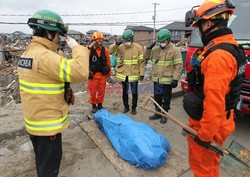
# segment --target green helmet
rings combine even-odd
[[[29,18],[28,22],[27,22],[30,27],[36,26],[40,27],[49,31],[56,31],[60,33],[61,35],[65,35],[66,34],[68,29],[67,28],[63,22],[62,18],[55,12],[48,10],[39,10],[41,11],[37,11],[31,18]]]
[[[157,41],[160,42],[164,42],[166,40],[171,38],[170,31],[166,29],[162,29],[158,32],[157,37]]]
[[[134,34],[134,32],[130,29],[125,29],[123,33],[122,37],[125,41],[129,41],[133,40]]]

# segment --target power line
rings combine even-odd
[[[153,25],[154,23],[155,22],[149,21],[145,21],[141,22],[137,21],[138,22],[102,22],[98,23],[100,22],[91,23],[87,22],[88,23],[81,23],[77,22],[77,23],[72,22],[70,23],[66,23],[67,25],[78,26],[121,26],[134,24],[141,25]],[[27,25],[27,23],[21,22],[0,22],[0,25]],[[167,20],[165,21],[155,21],[156,26],[157,25],[164,23],[172,22],[177,21],[182,21],[180,20]]]
[[[4,24],[13,25],[27,25],[27,23],[19,22],[0,22],[0,24]]]
[[[92,13],[88,14],[89,13],[83,14],[61,14],[61,16],[71,17],[74,16],[106,16],[123,15],[127,15],[140,14],[151,13],[155,11],[139,11],[137,12],[125,12],[109,13],[94,13],[96,14]],[[0,14],[0,16],[12,17],[21,16],[29,16],[29,17],[33,15],[27,14]],[[157,13],[160,12],[172,11],[186,9],[186,8],[190,8],[190,6],[186,7],[176,8],[161,10],[158,10]]]

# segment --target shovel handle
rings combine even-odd
[[[142,105],[140,106],[144,109],[146,106],[151,96],[149,95],[147,95],[145,99],[144,98]]]
[[[188,133],[193,137],[196,137],[198,135],[197,131],[193,129],[179,120],[173,116],[171,115],[162,108],[151,96],[147,95],[147,96],[143,102],[141,108],[149,112],[151,112],[160,115],[165,118],[169,119],[181,127]],[[225,155],[229,155],[232,153],[228,150],[223,148],[217,144],[213,142],[212,141],[210,145],[210,149],[211,149],[221,155],[221,156]],[[152,100],[156,106],[160,109],[161,112],[155,111],[156,110],[146,108],[146,106],[149,100]]]
[[[188,132],[193,135],[196,136],[198,135],[197,131],[196,131],[190,127],[185,124],[184,123],[173,116],[171,115],[162,108],[152,97],[149,97],[149,99],[151,99],[154,103],[162,112],[160,115],[161,115],[166,118],[169,119],[175,123],[180,126]],[[159,113],[155,111],[156,114],[159,114]],[[162,114],[163,112],[165,114]]]

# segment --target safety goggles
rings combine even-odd
[[[214,7],[207,10],[203,13],[201,15],[197,16],[197,8],[201,6],[194,6],[191,10],[186,13],[185,22],[185,26],[187,27],[191,25],[196,21],[202,20],[203,18],[201,17],[205,15],[207,16],[211,16],[211,15],[219,13],[225,11],[229,9],[235,9],[235,5],[234,7],[232,0],[226,0],[224,4],[220,4],[220,5]]]
[[[35,24],[48,25],[46,26],[56,27],[62,30],[63,32],[63,34],[60,34],[64,36],[67,32],[68,30],[68,26],[60,23],[53,22],[40,19],[32,18],[31,17],[28,21],[28,24],[32,23]]]

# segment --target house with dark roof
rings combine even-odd
[[[153,28],[145,26],[139,25],[141,26],[127,26],[126,29],[131,29],[134,33],[134,41],[138,43],[143,46],[146,46],[150,44],[153,38]]]
[[[83,40],[84,34],[81,33],[81,32],[73,30],[68,30],[67,35],[75,39],[76,40],[77,40],[80,44],[81,40]]]
[[[190,36],[192,31],[192,27],[185,27],[185,22],[177,21],[174,22],[169,24],[159,29],[159,30],[164,29],[168,29],[170,31],[171,35],[171,41],[175,43],[180,42],[178,41],[183,41],[184,39],[189,37]]]
[[[93,33],[99,30],[90,30],[86,32],[87,37],[88,36],[92,36]]]

